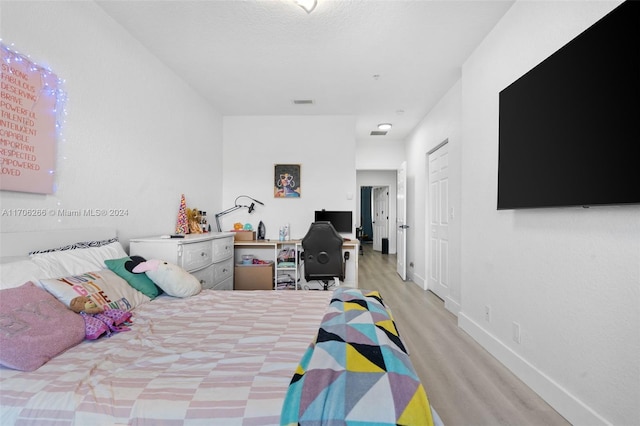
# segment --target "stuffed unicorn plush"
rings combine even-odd
[[[166,293],[171,296],[178,297],[189,297],[197,294],[201,292],[202,286],[199,280],[179,266],[157,259],[151,259],[138,264],[132,270],[133,273],[144,273],[159,287]]]

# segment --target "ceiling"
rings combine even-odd
[[[446,92],[460,77],[462,64],[511,6],[514,0],[487,1],[483,0],[319,0],[316,9],[309,14],[290,0],[97,0],[99,6],[160,60],[186,81],[224,115],[353,115],[356,120],[356,137],[360,140],[402,141]],[[384,122],[393,123],[393,128],[384,136],[371,136],[377,125]],[[296,105],[293,100],[312,100],[314,104]]]

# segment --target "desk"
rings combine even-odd
[[[247,254],[251,254],[260,257],[258,253],[262,253],[263,260],[273,260],[275,264],[274,283],[274,288],[278,290],[278,278],[282,278],[285,274],[291,274],[293,279],[299,284],[294,289],[314,288],[318,287],[312,283],[307,283],[304,277],[304,264],[298,264],[299,254],[302,250],[302,244],[301,240],[290,240],[286,241],[272,240],[260,240],[244,241],[240,240],[234,242],[234,251],[236,264],[241,263],[242,255]],[[346,262],[345,277],[343,285],[358,288],[358,254],[359,242],[356,240],[347,240],[343,242],[343,252],[349,252],[349,258]],[[277,260],[279,252],[286,247],[294,250],[295,254],[295,265],[292,267],[279,267]]]

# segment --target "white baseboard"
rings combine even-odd
[[[457,316],[460,311],[461,307],[459,303],[453,299],[448,296],[444,298],[444,307],[450,312]],[[424,278],[417,274],[408,274],[407,278],[413,282],[419,287],[424,290],[428,290],[428,286],[425,278]]]
[[[459,303],[453,299],[449,297],[446,297],[444,301],[444,305],[445,309],[452,313],[457,317],[460,313],[461,307]]]
[[[426,290],[426,281],[424,278],[419,275],[412,272],[408,272],[407,275],[407,281],[411,281],[419,287],[424,290]]]
[[[541,397],[561,415],[571,423],[577,425],[612,425],[605,419],[570,393],[549,377],[484,329],[476,322],[462,312],[458,312],[458,326],[467,333]]]

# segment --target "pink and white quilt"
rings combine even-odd
[[[197,296],[181,299],[163,296],[134,309],[132,330],[94,341],[87,340],[58,356],[34,372],[23,372],[0,367],[0,425],[51,425],[171,425],[262,425],[279,424],[283,401],[293,373],[303,354],[315,336],[331,297],[332,292],[294,291],[220,291],[206,290]]]

